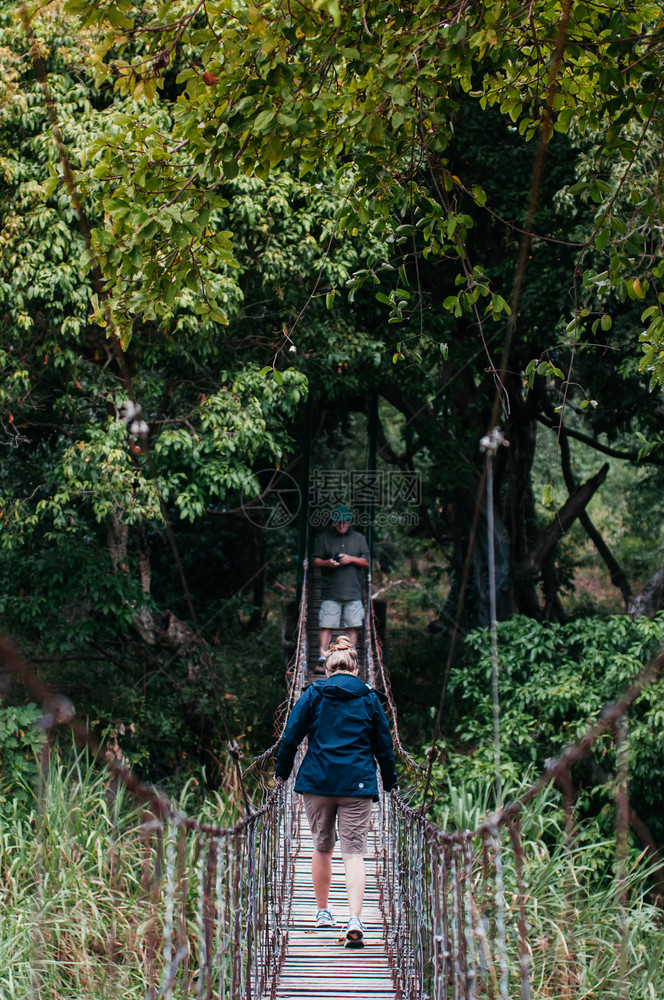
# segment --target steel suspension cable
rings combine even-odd
[[[527,263],[547,150],[549,134],[543,129],[541,133],[534,165],[525,224],[521,235],[519,255],[502,353],[487,434],[489,439],[497,428],[499,412],[506,391],[505,385],[516,320]],[[428,766],[421,808],[422,813],[426,812],[426,802],[431,782],[431,774],[438,752],[436,744],[439,738],[452,663],[458,639],[461,618],[465,603],[465,593],[467,588],[490,459],[487,453],[479,483],[467,553],[464,563],[456,616],[450,643],[440,701],[431,744],[428,754]],[[558,28],[556,43],[551,61],[543,121],[552,122],[554,100],[558,87],[558,76],[566,46],[571,6],[569,0],[563,5],[563,12]]]
[[[398,755],[408,767],[417,773],[422,773],[423,765],[417,762],[411,754],[404,748],[399,731],[397,710],[392,691],[388,673],[383,662],[382,651],[382,645],[378,635],[375,612],[373,604],[369,598],[367,633],[367,647],[374,679],[369,682],[373,685],[379,680],[387,699],[387,704],[392,725],[392,732],[395,749]]]
[[[486,498],[488,573],[490,616],[490,633],[492,689],[494,772],[495,782],[496,806],[499,809],[502,804],[502,784],[500,766],[501,751],[500,732],[499,670],[497,640],[497,611],[494,514],[494,463],[497,450],[505,441],[500,429],[495,427],[490,435],[481,440],[481,449],[487,454],[487,489]]]

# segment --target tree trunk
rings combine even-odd
[[[138,556],[139,574],[143,593],[149,595],[151,591],[151,569],[150,554],[144,525],[141,525],[139,533],[139,552]]]
[[[612,583],[621,590],[624,602],[627,608],[631,594],[631,588],[625,572],[611,551],[585,510],[579,516],[579,521],[598,551],[609,571]],[[539,395],[540,400],[547,417],[550,428],[559,435],[559,439],[562,471],[569,495],[573,494],[578,487],[573,471],[567,429],[563,426],[561,417],[555,413],[554,409],[547,396],[546,392],[543,388]]]
[[[544,562],[549,554],[574,521],[585,508],[596,491],[606,478],[609,467],[607,462],[596,475],[592,477],[573,494],[556,514],[533,548],[514,570],[514,582],[517,605],[525,610],[531,606],[534,589],[541,578]]]
[[[459,588],[462,580],[469,544],[473,544],[472,561],[459,625],[465,630],[477,627],[485,627],[490,624],[489,603],[490,585],[488,562],[488,547],[489,543],[487,527],[486,502],[482,505],[475,538],[471,540],[471,532],[476,496],[460,488],[455,497],[453,521],[454,537],[454,567],[449,595],[443,613],[444,622],[448,625],[456,620],[458,610]],[[510,617],[510,538],[504,526],[499,512],[494,503],[494,539],[496,607],[497,620],[504,620]]]
[[[500,449],[496,457],[497,461],[496,479],[498,495],[503,477],[506,481],[503,506],[503,520],[510,539],[510,566],[518,566],[526,556],[534,542],[537,534],[534,502],[531,480],[537,440],[537,424],[530,400],[523,401],[519,379],[511,378],[508,383],[508,387],[512,409],[509,424],[506,428],[506,438],[509,442],[509,447]]]
[[[627,603],[627,613],[633,618],[644,616],[652,619],[660,610],[664,609],[664,567],[661,567],[647,582],[639,594],[630,597]]]
[[[107,542],[110,560],[113,573],[117,573],[121,569],[126,568],[127,554],[128,530],[128,525],[123,522],[118,514],[114,513],[110,515],[107,524]]]

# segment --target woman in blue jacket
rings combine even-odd
[[[363,947],[362,911],[365,883],[364,858],[373,803],[378,797],[376,761],[380,767],[384,790],[388,791],[397,786],[395,763],[389,727],[379,694],[358,678],[357,652],[346,636],[341,636],[330,646],[325,663],[326,678],[309,686],[295,705],[288,720],[277,754],[275,776],[284,780],[290,775],[298,745],[307,737],[308,749],[296,779],[295,790],[303,795],[305,811],[313,834],[312,880],[317,903],[316,928],[335,926],[329,907],[332,856],[338,827],[350,914],[345,937],[347,947]]]

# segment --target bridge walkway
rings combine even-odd
[[[288,932],[288,946],[274,996],[282,1000],[340,1000],[351,994],[362,1000],[392,1000],[396,995],[387,958],[383,917],[380,909],[376,870],[378,851],[375,823],[370,831],[369,850],[366,860],[367,882],[362,920],[365,934],[365,946],[362,950],[345,948],[343,934],[348,915],[343,866],[338,846],[333,857],[330,908],[337,922],[337,927],[321,930],[313,927],[316,905],[311,878],[312,839],[306,816],[301,812],[300,846],[295,865],[292,902]]]

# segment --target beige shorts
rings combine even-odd
[[[339,602],[332,600],[322,600],[319,611],[319,627],[325,629],[340,628],[357,628],[361,626],[364,619],[365,613],[363,602],[359,600],[347,602]]]
[[[355,855],[367,855],[367,836],[372,814],[373,798],[355,796],[345,797],[323,796],[304,792],[303,797],[305,811],[313,836],[314,847],[320,851],[329,851],[333,849],[337,838],[336,826],[342,854]]]

